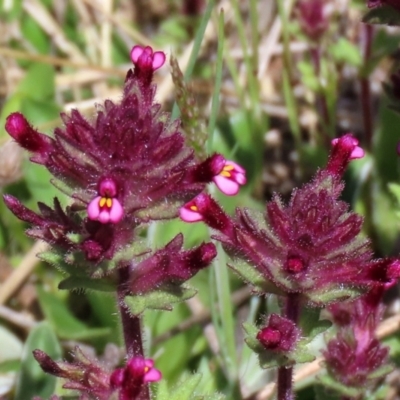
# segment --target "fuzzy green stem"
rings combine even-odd
[[[278,380],[277,384],[278,388],[277,392],[278,396],[277,395],[278,400],[294,400],[293,385],[292,378],[293,380],[293,367],[278,367]],[[284,312],[284,316],[292,321],[297,324],[298,323],[300,307],[299,306],[299,298],[298,294],[288,294],[285,303]]]

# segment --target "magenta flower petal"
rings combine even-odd
[[[164,52],[162,52],[158,51],[153,54],[153,60],[152,64],[153,70],[155,70],[163,66],[165,62],[166,58],[166,56]]]
[[[235,195],[238,193],[240,185],[246,184],[245,170],[238,164],[234,162],[229,160],[225,160],[225,163],[222,169],[213,177],[213,181],[222,192],[227,195]]]
[[[240,184],[235,181],[225,177],[221,175],[218,175],[213,178],[214,182],[220,191],[225,194],[231,196],[236,195],[239,191],[239,185]]]
[[[352,152],[350,158],[351,159],[359,159],[364,157],[365,156],[365,152],[364,151],[361,147],[357,146]]]
[[[130,55],[132,61],[135,65],[138,62],[139,58],[142,54],[144,50],[143,46],[137,45],[132,48]]]
[[[151,359],[146,359],[144,360],[145,368],[144,382],[156,382],[162,379],[162,375],[160,371],[155,368],[154,367],[154,361]]]
[[[188,206],[189,205],[184,205],[186,206],[181,207],[179,211],[179,215],[182,220],[186,222],[198,222],[203,220],[203,217],[199,212],[191,210]]]
[[[88,217],[93,220],[97,220],[100,214],[100,208],[99,203],[101,199],[101,197],[99,196],[97,196],[90,202],[87,209]]]
[[[116,223],[120,222],[123,216],[123,209],[119,201],[118,200],[114,198],[112,201],[112,206],[109,213],[109,218],[111,222]]]
[[[100,222],[104,224],[108,223],[110,220],[110,212],[107,210],[102,210],[99,215],[98,220]]]

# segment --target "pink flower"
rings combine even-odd
[[[179,213],[180,218],[184,221],[189,223],[203,221],[204,218],[202,214],[200,213],[197,205],[195,199],[193,199],[193,200],[189,202],[182,207],[180,208]]]
[[[234,162],[226,159],[224,165],[222,169],[218,174],[213,177],[213,181],[222,192],[227,195],[232,196],[237,194],[241,185],[244,185],[246,182],[245,170],[241,166]]]
[[[154,71],[162,67],[165,62],[166,57],[164,52],[160,51],[153,52],[153,49],[149,46],[143,47],[139,45],[135,45],[132,49],[130,54],[133,64],[137,65],[141,68],[147,68],[151,67],[153,71]]]
[[[118,369],[113,372],[110,378],[110,384],[112,388],[119,390],[119,400],[135,400],[140,394],[144,384],[151,382],[156,382],[162,379],[162,373],[154,367],[154,361],[151,359],[145,359],[141,357],[133,357],[128,361],[127,365],[123,368]]]
[[[116,223],[120,222],[124,214],[123,209],[120,202],[115,197],[117,193],[117,188],[115,182],[111,179],[108,178],[101,181],[99,189],[99,196],[96,196],[89,204],[87,210],[89,219],[96,220],[104,224],[111,222],[112,223]]]
[[[213,154],[201,163],[197,165],[188,172],[187,181],[195,183],[209,183],[213,181],[222,192],[227,195],[237,195],[240,186],[245,184],[246,182],[245,170],[241,166],[234,162],[226,159],[220,154]]]
[[[359,142],[351,133],[348,133],[339,138],[332,139],[332,148],[329,159],[326,169],[329,173],[338,177],[342,176],[349,162],[356,159],[363,158],[365,154],[364,150],[358,146]]]
[[[339,145],[339,142],[342,138],[342,142],[349,140],[348,141],[348,145],[353,147],[353,148],[350,155],[349,160],[359,159],[364,157],[365,153],[363,149],[362,148],[358,146],[359,142],[357,139],[351,136],[348,139],[346,134],[345,136],[347,137],[333,139],[331,142],[333,146]]]
[[[204,193],[200,193],[200,194],[180,208],[179,213],[180,217],[183,221],[191,223],[192,222],[204,221],[210,227],[226,234],[230,233],[233,227],[231,219],[225,213],[216,201],[208,195]]]

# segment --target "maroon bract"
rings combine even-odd
[[[215,245],[211,243],[204,243],[198,247],[187,251],[182,250],[183,242],[183,237],[181,234],[176,237],[162,249],[157,251],[148,258],[140,263],[133,269],[129,286],[130,290],[134,293],[145,293],[155,288],[166,284],[175,283],[182,283],[188,280],[200,270],[208,266],[217,254]]]
[[[294,349],[297,341],[299,340],[301,332],[294,322],[287,319],[276,314],[271,314],[268,319],[266,326],[259,331],[256,337],[261,344],[267,349],[272,351],[285,353]]]
[[[82,394],[90,395],[90,398],[101,400],[108,400],[114,390],[110,384],[110,377],[111,373],[97,360],[90,358],[82,352],[80,348],[76,346],[74,353],[74,358],[73,362],[54,362],[47,354],[40,350],[36,350],[32,353],[43,370],[47,373],[66,380],[66,383],[62,386],[67,389],[76,390]]]

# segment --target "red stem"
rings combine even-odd
[[[294,400],[293,385],[292,379],[293,375],[293,367],[278,367],[278,377],[277,400]],[[286,300],[285,308],[284,312],[284,316],[292,321],[297,324],[298,322],[300,308],[299,305],[299,296],[296,294],[288,294]]]
[[[130,273],[129,266],[119,268],[119,280],[117,292],[118,292],[118,302],[123,330],[127,357],[129,359],[133,357],[140,357],[144,358],[144,354],[142,341],[141,320],[139,316],[132,315],[124,302],[124,298],[127,293],[126,289],[127,282],[129,282]],[[150,393],[148,385],[143,385],[140,395],[136,400],[150,400]]]

